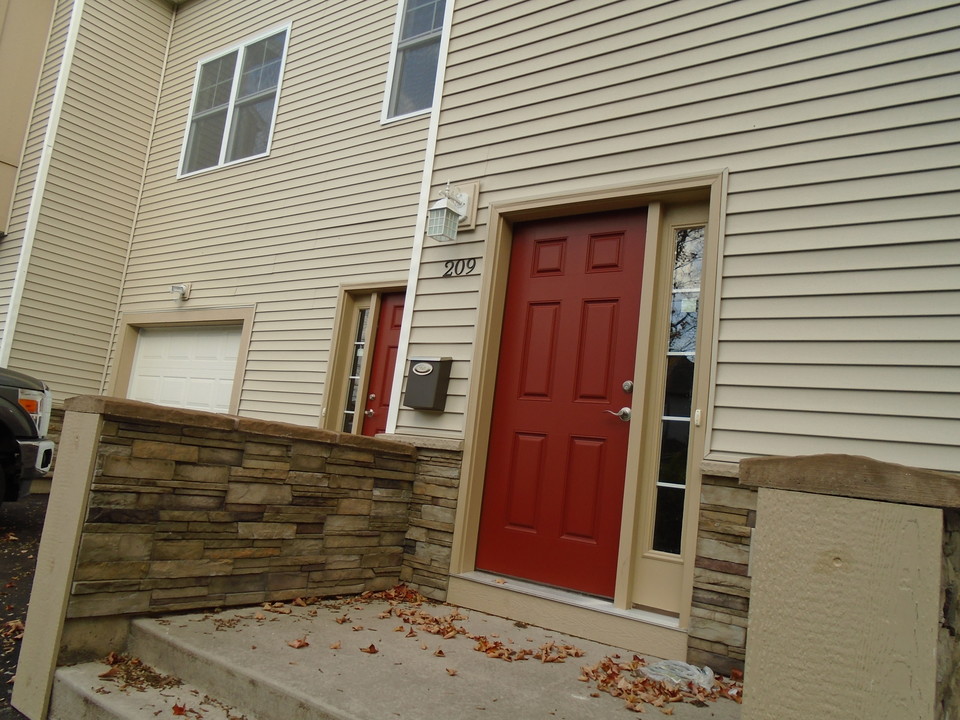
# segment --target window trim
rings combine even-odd
[[[197,62],[194,75],[191,98],[185,124],[177,175],[178,178],[189,177],[269,156],[272,149],[272,142],[276,126],[284,75],[291,36],[292,20],[247,37],[238,42],[202,57]],[[262,153],[247,156],[230,161],[225,160],[232,141],[231,134],[237,98],[236,94],[239,77],[242,71],[244,53],[247,48],[256,43],[281,32],[285,34],[283,51],[281,57],[272,116],[265,149]],[[220,149],[220,163],[192,171],[185,171],[185,165],[190,138],[191,128],[194,118],[201,73],[204,65],[228,55],[234,52],[238,53],[227,109],[227,118]]]
[[[448,38],[454,0],[445,0],[443,23],[436,35],[423,34],[409,41],[406,47],[401,48],[400,34],[408,0],[398,0],[392,35],[391,48],[381,115],[381,124],[387,124],[430,113],[437,103],[437,92],[440,85],[440,68],[445,56],[445,45]],[[390,115],[396,88],[400,52],[407,47],[416,47],[437,36],[439,44],[437,65],[435,71],[434,96],[430,106],[412,112]]]

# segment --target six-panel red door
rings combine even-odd
[[[509,273],[476,560],[478,569],[612,598],[615,584],[629,423],[611,414],[631,405],[631,396],[622,383],[633,379],[646,225],[646,210],[627,210],[516,224]]]
[[[364,412],[361,434],[372,436],[386,431],[387,420],[393,377],[398,351],[405,295],[401,292],[381,295],[379,315],[374,341],[366,399],[363,404]]]

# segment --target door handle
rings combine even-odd
[[[629,422],[631,418],[632,412],[631,407],[622,407],[619,411],[615,412],[610,410],[606,410],[602,412],[611,414],[617,417],[624,422]]]
[[[368,409],[363,412],[366,417],[370,417],[374,416],[375,412],[373,409]]]

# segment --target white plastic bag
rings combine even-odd
[[[708,691],[712,689],[714,682],[714,673],[711,668],[707,667],[700,668],[681,661],[664,660],[650,665],[638,667],[637,672],[651,679],[673,686],[679,686],[691,682]]]

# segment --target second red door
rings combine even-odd
[[[373,346],[373,354],[370,364],[370,372],[366,398],[363,404],[364,412],[361,434],[372,436],[386,431],[391,391],[399,344],[405,294],[401,292],[385,294],[381,296],[378,320]]]

